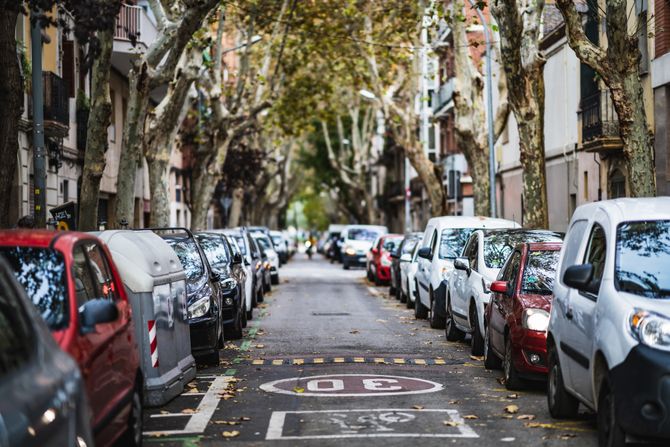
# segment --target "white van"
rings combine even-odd
[[[446,321],[446,295],[448,274],[454,269],[454,260],[461,255],[462,250],[470,235],[475,229],[494,228],[521,228],[515,221],[484,217],[454,216],[432,217],[428,222],[421,244],[421,247],[417,253],[418,267],[415,275],[417,298],[415,305],[415,314],[417,318],[430,318],[431,328],[444,329]]]
[[[363,225],[348,225],[343,229],[341,234],[342,244],[342,260],[343,268],[346,270],[353,266],[365,266],[367,260],[366,256],[368,252],[372,247],[374,241],[381,235],[389,233],[387,226]]]

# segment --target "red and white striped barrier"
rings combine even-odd
[[[156,324],[155,320],[149,320],[148,323],[149,338],[150,346],[151,359],[152,367],[157,368],[159,365],[158,353],[157,348],[157,333]]]

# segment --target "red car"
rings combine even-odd
[[[391,253],[394,252],[402,241],[404,236],[397,234],[387,234],[377,238],[373,244],[368,257],[367,275],[369,280],[374,281],[376,285],[388,284],[391,279],[391,273],[390,269],[392,264]]]
[[[506,261],[498,276],[498,280],[492,283],[490,288],[493,293],[485,314],[485,334],[484,351],[485,365],[487,369],[503,368],[507,389],[519,389],[524,387],[524,379],[545,379],[547,371],[546,333],[553,294],[553,283],[562,243],[552,242],[550,243],[524,243],[517,245]]]
[[[85,233],[38,230],[0,231],[0,254],[5,257],[30,298],[41,313],[55,339],[62,349],[73,357],[81,369],[92,414],[92,427],[96,446],[109,446],[118,440],[124,445],[140,445],[142,433],[142,379],[130,307],[123,284],[106,246],[95,237]]]

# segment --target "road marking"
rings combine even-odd
[[[279,359],[240,359],[239,363],[260,366],[302,365],[309,364],[346,364],[350,363],[365,364],[383,364],[406,365],[419,365],[423,366],[430,365],[463,365],[465,362],[458,360],[446,360],[442,358],[426,359],[416,358],[402,358],[398,357],[384,358],[376,357],[372,358],[360,357],[338,357],[296,358],[292,357]]]
[[[255,359],[257,360],[253,360],[252,363],[254,365],[262,365],[264,364],[264,360],[260,359]]]
[[[412,359],[413,363],[419,365],[426,365],[426,361],[423,359]]]
[[[265,440],[333,439],[354,438],[400,437],[423,438],[479,438],[473,429],[467,425],[456,409],[347,409],[345,410],[275,411],[271,415]],[[446,416],[453,424],[442,424]],[[416,418],[423,419],[422,423],[415,423]]]
[[[405,360],[401,358],[396,358],[392,361],[396,364],[405,364]]]
[[[282,379],[262,384],[259,389],[267,392],[297,396],[340,397],[387,396],[396,395],[429,393],[443,390],[443,385],[428,380],[410,377],[370,374],[329,374],[315,376],[297,377]]]
[[[446,363],[445,360],[441,359],[436,359],[435,362],[436,365],[444,365]]]
[[[354,359],[353,359],[355,363],[363,363],[365,362],[365,358],[361,357],[354,357]]]
[[[383,358],[374,358],[374,363],[385,363],[385,359]]]
[[[272,361],[272,364],[276,366],[277,365],[281,365],[283,364],[283,360],[281,359],[276,359]]]
[[[341,357],[336,357],[338,358],[334,358],[333,361],[335,363],[344,363],[345,359]]]
[[[303,365],[304,363],[304,359],[293,359],[292,362],[295,365]]]
[[[215,377],[193,414],[187,415],[191,417],[183,430],[163,430],[142,432],[146,436],[163,436],[193,434],[199,434],[204,432],[221,399],[220,396],[226,389],[228,385],[233,379],[232,375],[224,375]]]
[[[324,359],[322,358],[314,358],[313,361],[313,363],[317,364],[321,364],[324,363]]]

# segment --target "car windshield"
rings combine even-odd
[[[388,238],[384,240],[383,249],[385,251],[390,252],[394,252],[398,247],[402,241],[402,238]]]
[[[663,220],[655,221],[629,222],[620,224],[617,229],[617,234],[615,264],[615,281],[618,290],[650,298],[665,298],[670,297],[670,271],[667,266],[670,265],[670,221]]]
[[[439,257],[442,259],[453,259],[461,255],[463,249],[470,235],[475,230],[468,228],[449,228],[443,230],[441,235],[439,251]]]
[[[272,236],[272,239],[275,246],[278,246],[282,244],[282,237],[280,236]]]
[[[508,256],[517,244],[525,242],[529,243],[550,242],[561,242],[562,240],[560,233],[546,232],[518,231],[511,232],[499,231],[495,231],[487,234],[484,239],[484,260],[487,268],[502,268]]]
[[[28,296],[33,302],[52,331],[59,330],[68,326],[68,307],[66,277],[66,266],[62,254],[54,249],[46,248],[18,247],[1,247],[0,252],[8,261],[14,272],[17,279],[26,291]]]
[[[408,239],[403,245],[402,250],[402,254],[411,254],[416,246],[419,240],[420,239],[413,238],[415,239]]]
[[[373,241],[379,236],[378,232],[372,230],[359,228],[357,229],[350,229],[347,233],[347,237],[349,240],[362,241]]]
[[[556,250],[533,250],[528,253],[525,270],[523,275],[521,288],[523,293],[548,295],[552,293],[560,251]]]
[[[234,237],[237,242],[237,244],[243,256],[247,254],[246,247],[244,240],[244,237],[240,235],[241,236],[234,236]]]
[[[198,242],[203,250],[208,261],[212,267],[218,270],[224,269],[229,264],[229,257],[223,240],[220,236],[196,235]]]
[[[257,236],[255,239],[262,248],[264,250],[268,250],[272,248],[268,239],[266,238],[268,237],[261,236]]]
[[[176,253],[185,271],[187,277],[189,281],[198,281],[204,274],[204,266],[201,259],[194,240],[187,238],[166,238],[166,240]]]

